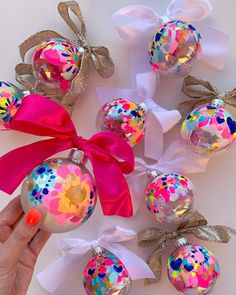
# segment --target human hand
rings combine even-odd
[[[31,281],[37,258],[43,247],[51,235],[43,231],[39,230],[41,216],[40,212],[35,209],[31,209],[25,216],[20,201],[20,197],[17,197],[10,202],[0,214],[0,295],[25,295]]]

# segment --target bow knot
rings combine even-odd
[[[78,73],[71,83],[71,87],[66,94],[60,91],[57,91],[38,81],[34,91],[38,93],[44,93],[50,98],[56,100],[68,110],[71,111],[72,108],[78,95],[82,93],[87,86],[88,75],[89,71],[89,63],[91,59],[99,75],[104,78],[110,77],[114,71],[114,64],[109,52],[108,48],[101,46],[95,47],[89,45],[86,36],[87,29],[79,5],[76,1],[66,1],[58,4],[58,12],[69,27],[77,35],[77,41],[73,42],[78,46],[83,48],[84,52],[82,55],[80,69]],[[62,36],[56,32],[51,30],[44,30],[33,35],[23,42],[19,47],[22,60],[24,61],[26,53],[31,49],[39,44],[52,38],[69,39]],[[33,75],[33,66],[23,63],[16,66],[16,73],[18,77],[18,81],[24,86],[31,89],[32,87],[28,87],[29,84],[21,76],[28,75]],[[80,24],[80,28],[75,24],[69,14],[71,10],[78,19]]]
[[[170,232],[165,231],[155,228],[148,228],[141,231],[138,235],[138,241],[139,247],[144,248],[150,248],[155,249],[148,259],[148,264],[156,276],[156,280],[149,280],[145,282],[148,284],[155,283],[160,281],[161,277],[161,267],[162,263],[161,259],[164,251],[173,241],[186,235],[191,234],[200,239],[206,241],[214,242],[219,243],[228,243],[230,240],[232,235],[236,235],[236,230],[222,225],[210,226],[207,225],[207,221],[199,212],[194,212],[188,221],[179,225],[177,229]]]
[[[82,150],[84,154],[90,161],[92,165],[98,194],[100,198],[101,204],[105,215],[117,215],[125,217],[129,217],[133,215],[133,210],[129,188],[127,183],[123,174],[128,174],[132,172],[134,168],[134,158],[132,148],[118,136],[111,133],[97,133],[88,140],[78,136],[74,125],[69,115],[63,107],[58,104],[39,95],[34,94],[25,97],[18,112],[14,117],[10,125],[11,129],[40,136],[52,137],[50,139],[44,140],[28,145],[22,147],[12,151],[0,158],[0,189],[11,195],[14,191],[27,175],[37,166],[41,164],[47,159],[60,152],[74,148]],[[5,173],[10,174],[7,181],[3,181]]]
[[[217,99],[221,100],[226,104],[236,107],[236,87],[231,91],[221,92],[213,85],[209,81],[197,78],[190,75],[185,77],[183,82],[182,89],[183,93],[187,96],[194,99],[184,102],[179,105],[179,109],[184,119],[193,109],[194,109],[198,106],[208,103],[210,104],[213,99]]]

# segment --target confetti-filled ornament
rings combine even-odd
[[[99,130],[108,132],[112,132],[118,135],[132,146],[140,142],[144,135],[146,127],[146,115],[147,109],[145,103],[139,104],[139,105],[126,98],[117,98],[108,103],[102,107],[97,117],[97,125]]]
[[[88,263],[84,270],[84,276],[83,281],[85,290],[88,295],[123,295],[127,294],[131,286],[131,279],[127,270],[122,262],[115,255],[108,251],[104,250],[101,254],[96,254]]]
[[[148,208],[151,213],[159,222],[168,223],[178,223],[182,222],[187,219],[191,215],[193,207],[194,199],[194,192],[193,194],[194,187],[191,181],[187,178],[178,174],[162,174],[158,176],[156,172],[152,172],[151,175],[154,178],[148,186],[146,190],[146,203]]]
[[[177,20],[166,22],[159,27],[156,32],[150,43],[149,48],[149,52],[150,62],[154,70],[167,75],[184,75],[188,74],[191,70],[193,65],[199,56],[201,49],[201,36],[196,30],[194,26],[185,22]]]
[[[71,83],[78,73],[80,69],[81,62],[83,50],[82,48],[79,48],[71,42],[67,40],[63,39],[49,39],[49,40],[38,45],[35,49],[33,57],[33,63],[34,74],[37,80],[47,87],[64,92],[68,91],[70,89]]]
[[[211,105],[206,105],[198,107],[189,114],[184,121],[181,128],[182,137],[191,147],[193,151],[199,154],[208,156],[214,153],[225,149],[231,145],[235,141],[236,137],[236,123],[232,115],[223,108],[223,104],[220,105],[221,100],[214,100]]]
[[[196,245],[184,245],[179,248],[169,257],[167,265],[167,271],[170,281],[173,285],[178,291],[188,295],[208,294],[212,290],[215,285],[220,273],[220,270],[218,262],[214,255],[207,249],[203,247]]]
[[[50,232],[66,232],[76,228],[89,219],[93,212],[95,207],[97,198],[95,184],[90,172],[81,164],[77,164],[68,159],[51,159],[46,161],[34,169],[30,175],[26,179],[23,184],[21,195],[23,208],[25,212],[34,207],[38,209],[42,214],[43,218],[41,226],[41,229]]]
[[[19,108],[21,104],[23,97],[23,92],[17,87],[11,83],[4,81],[0,81],[0,130],[5,130],[9,128],[9,124]]]

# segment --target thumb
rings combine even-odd
[[[4,243],[6,247],[6,251],[9,253],[12,260],[17,261],[21,253],[32,239],[35,235],[39,229],[41,218],[41,214],[37,209],[33,208],[20,220],[20,221],[17,225],[7,241]]]

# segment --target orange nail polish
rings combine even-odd
[[[41,218],[41,214],[37,209],[33,208],[27,213],[26,217],[26,221],[27,225],[29,225],[31,227],[35,226],[40,222]]]

